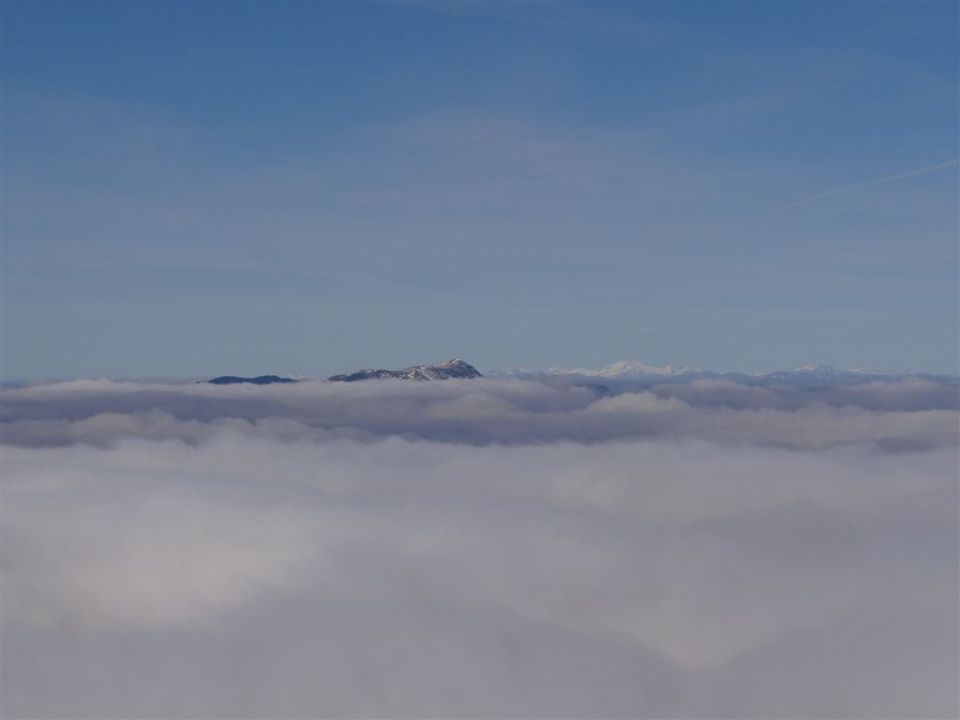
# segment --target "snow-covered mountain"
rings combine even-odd
[[[490,373],[495,376],[547,380],[577,380],[587,382],[605,381],[618,382],[636,382],[649,383],[669,381],[686,381],[702,377],[713,377],[717,374],[675,365],[658,366],[650,365],[634,360],[624,359],[599,369],[575,368],[564,369],[560,368],[551,368],[547,370],[511,369]]]
[[[590,377],[621,378],[657,376],[664,376],[671,377],[694,374],[700,371],[680,366],[667,365],[662,367],[649,365],[633,360],[626,359],[614,363],[598,370],[578,368],[572,369],[561,369],[551,368],[548,372],[554,375],[578,375]]]
[[[350,373],[331,376],[327,380],[337,382],[351,382],[372,379],[438,380],[461,378],[465,379],[483,377],[474,367],[462,360],[454,358],[437,364],[412,366],[399,370],[364,369]]]

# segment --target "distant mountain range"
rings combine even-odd
[[[631,360],[622,360],[600,369],[586,369],[582,368],[538,370],[518,369],[491,372],[490,376],[534,380],[551,383],[625,387],[687,382],[706,379],[719,379],[751,386],[786,385],[812,387],[830,385],[845,385],[913,378],[927,379],[941,382],[958,383],[957,376],[924,373],[884,372],[859,369],[843,370],[827,365],[805,365],[794,369],[762,373],[724,373],[670,365],[654,366]],[[475,367],[460,359],[452,359],[440,363],[407,367],[399,370],[375,369],[363,369],[326,378],[331,382],[352,382],[375,379],[428,380],[467,379],[484,377]],[[254,377],[220,376],[205,382],[216,385],[294,383],[299,380],[275,375],[263,375]]]
[[[442,380],[458,378],[463,379],[478,378],[482,376],[474,367],[460,359],[451,359],[437,364],[412,366],[399,370],[364,369],[351,373],[331,376],[327,380],[335,382],[351,382],[372,379],[436,380]]]
[[[457,378],[475,378],[483,376],[472,366],[461,359],[451,359],[444,362],[428,365],[411,366],[400,370],[364,369],[349,373],[332,376],[326,379],[331,382],[351,382],[374,379],[431,380],[443,380]],[[248,384],[263,385],[281,383],[295,383],[300,381],[296,379],[274,375],[264,375],[252,377],[231,376],[227,375],[214,378],[205,382],[210,384],[221,385]]]
[[[805,365],[794,369],[760,373],[717,372],[670,365],[662,366],[653,366],[632,360],[623,360],[597,370],[580,368],[566,369],[551,368],[545,371],[520,369],[495,372],[492,376],[510,377],[551,381],[569,380],[584,384],[604,383],[622,385],[648,385],[668,383],[682,383],[704,379],[722,379],[745,385],[761,386],[783,384],[802,386],[853,384],[875,381],[888,381],[912,377],[939,381],[956,382],[956,376],[921,373],[873,371],[860,369],[844,370],[828,365]]]
[[[592,377],[670,377],[682,376],[702,372],[681,366],[666,365],[661,367],[648,365],[634,360],[621,360],[599,370],[581,369],[549,369],[548,373],[558,375],[578,375]]]

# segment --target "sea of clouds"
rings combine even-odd
[[[2,403],[2,712],[4,717],[135,718],[477,717],[954,718],[960,714],[960,550],[958,546],[958,385],[914,379],[823,388],[751,387],[714,379],[622,393],[511,378],[434,382],[381,381],[254,386],[80,381],[7,389]]]

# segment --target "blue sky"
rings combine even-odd
[[[174,376],[274,372],[320,375],[362,366],[392,367],[460,355],[482,368],[602,365],[623,357],[728,370],[772,369],[819,361],[843,366],[958,371],[958,5],[954,3],[426,3],[4,2],[2,7],[3,377]]]

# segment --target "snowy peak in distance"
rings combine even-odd
[[[364,369],[350,373],[331,376],[328,380],[334,382],[351,382],[374,379],[435,380],[479,378],[483,376],[474,367],[462,360],[454,358],[443,362],[430,365],[421,365],[408,367],[401,370]]]
[[[548,372],[554,375],[579,375],[588,377],[621,378],[657,376],[666,376],[670,377],[693,374],[699,371],[680,366],[667,365],[661,367],[648,365],[634,360],[621,360],[601,369],[597,370],[579,368],[571,369],[558,369],[552,368]]]
[[[667,383],[676,384],[708,379],[722,380],[745,385],[762,386],[788,385],[793,386],[816,387],[831,385],[849,385],[877,381],[887,381],[911,378],[933,380],[939,382],[957,383],[955,376],[908,372],[884,372],[861,369],[843,370],[830,365],[814,364],[803,365],[791,370],[747,373],[735,372],[718,372],[694,369],[674,365],[654,366],[631,360],[622,360],[600,369],[586,369],[582,368],[562,369],[553,368],[543,371],[520,369],[495,372],[496,376],[538,380],[552,383],[557,382],[595,385],[601,383],[617,387],[632,386],[643,387]]]

